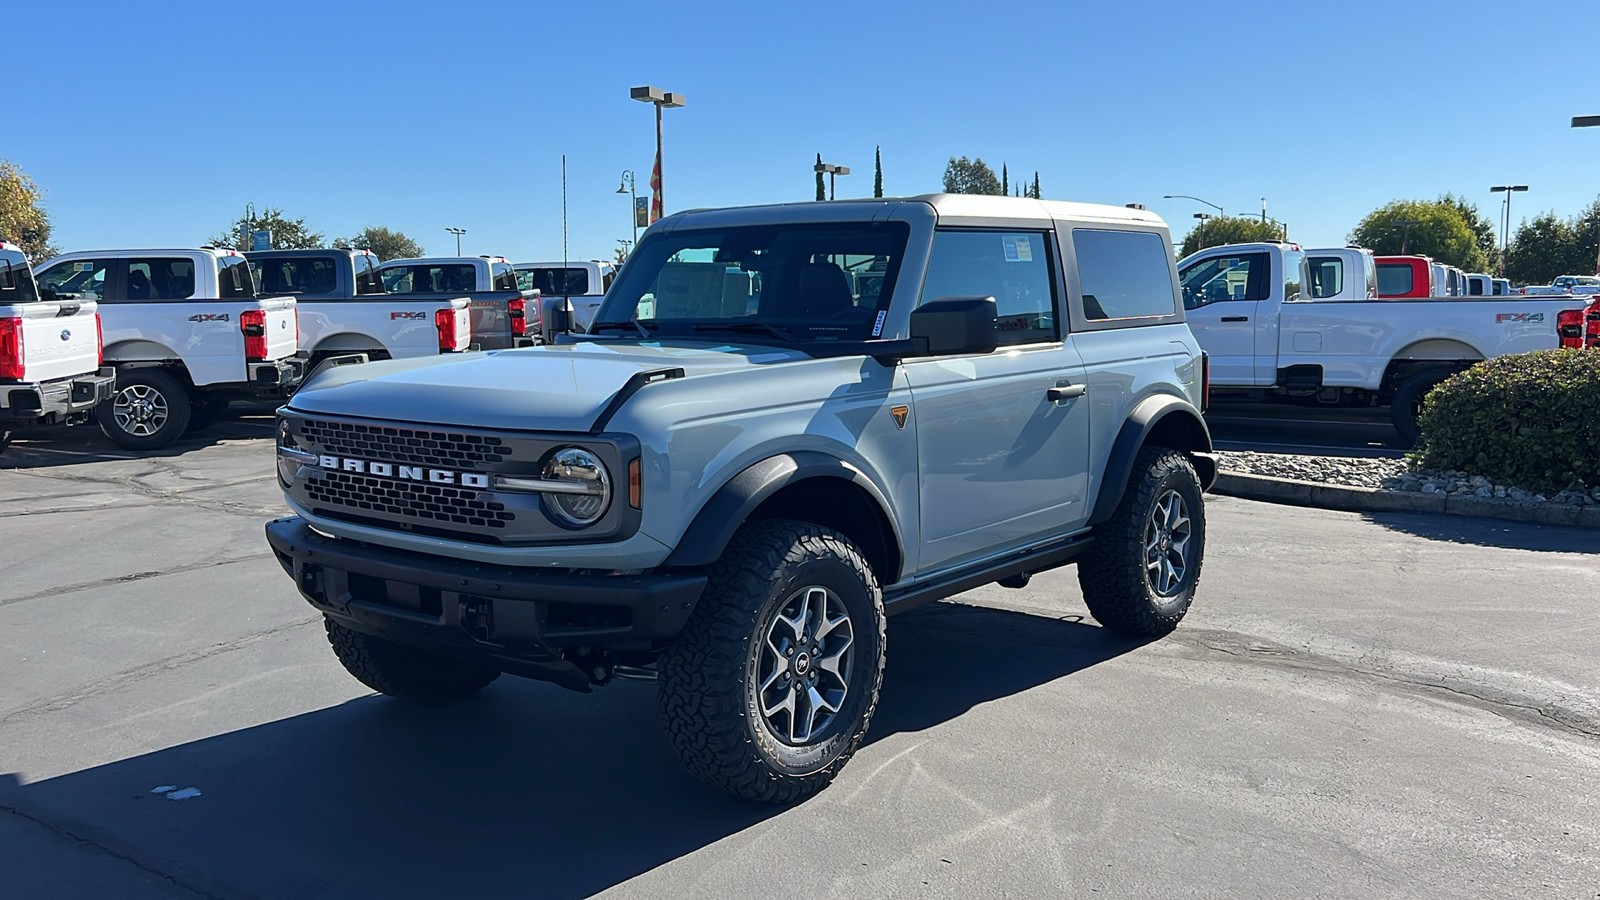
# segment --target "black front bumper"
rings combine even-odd
[[[115,380],[114,369],[102,368],[95,373],[54,382],[0,385],[0,420],[53,423],[85,415],[97,405],[113,396]]]
[[[265,533],[275,555],[310,604],[350,628],[405,644],[485,660],[510,671],[546,678],[548,674],[526,671],[526,664],[543,665],[576,648],[627,653],[649,653],[678,635],[707,584],[706,575],[666,573],[634,575],[586,574],[483,564],[399,550],[317,534],[301,517],[293,516],[269,522]]]

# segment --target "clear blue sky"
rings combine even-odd
[[[649,83],[686,94],[687,108],[666,111],[666,208],[813,199],[815,153],[855,171],[839,182],[839,197],[870,196],[873,145],[881,145],[888,195],[936,191],[948,156],[975,155],[1020,177],[1039,171],[1045,198],[1148,205],[1183,235],[1200,205],[1160,196],[1191,193],[1238,212],[1260,212],[1260,196],[1303,244],[1340,244],[1361,215],[1389,200],[1464,193],[1498,223],[1498,201],[1486,188],[1509,180],[1533,186],[1515,200],[1514,219],[1545,209],[1569,216],[1600,193],[1600,129],[1570,129],[1571,115],[1600,113],[1600,2],[1287,2],[871,3],[393,2],[274,3],[22,3],[4,10],[11,114],[0,147],[43,186],[62,249],[199,244],[240,214],[246,201],[300,215],[330,238],[374,223],[404,230],[436,254],[454,251],[446,226],[465,227],[464,252],[561,258],[561,154],[568,154],[570,253],[575,258],[606,256],[629,231],[629,201],[615,194],[622,169],[634,169],[645,191],[655,141],[650,107],[627,99],[629,86]]]

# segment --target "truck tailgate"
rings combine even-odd
[[[293,297],[274,297],[272,298],[261,298],[257,301],[266,313],[267,360],[279,360],[294,356],[298,349],[298,329],[296,301]]]
[[[99,338],[95,302],[73,300],[60,302],[34,302],[0,306],[0,318],[20,319],[23,342],[24,380],[31,382],[54,381],[96,372],[100,364]]]

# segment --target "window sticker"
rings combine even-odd
[[[1029,236],[1002,237],[1004,256],[1007,262],[1021,262],[1026,263],[1032,261],[1031,242]]]
[[[887,310],[880,310],[877,314],[876,319],[871,334],[873,338],[881,337],[886,320]]]
[[[79,270],[85,272],[94,271],[95,267],[95,263],[91,261],[86,261],[79,264]]]

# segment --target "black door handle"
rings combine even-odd
[[[1053,387],[1047,390],[1047,400],[1057,403],[1084,396],[1086,392],[1086,385],[1080,384]]]
[[[1234,322],[1248,322],[1249,320],[1248,316],[1226,316],[1221,317],[1220,321],[1225,323]]]

